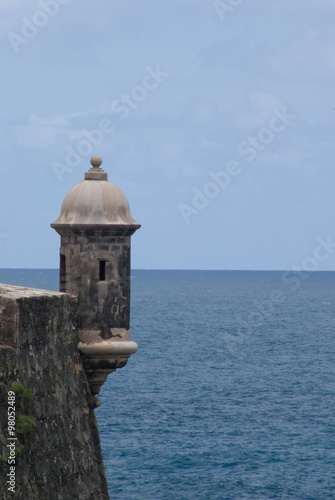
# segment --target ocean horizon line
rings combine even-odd
[[[135,272],[142,271],[149,272],[153,271],[158,272],[216,272],[278,272],[296,272],[292,269],[199,269],[189,268],[191,269],[183,268],[168,268],[164,269],[152,268],[132,268],[132,272],[137,271]],[[5,268],[0,268],[0,272],[3,271],[59,271],[59,268],[51,268],[19,267],[17,268],[7,267]],[[311,270],[301,269],[301,272],[312,273],[334,272],[335,274],[335,269],[315,270]]]

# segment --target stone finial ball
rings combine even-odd
[[[92,155],[90,162],[92,166],[92,167],[99,168],[102,163],[102,158],[100,156],[96,155],[94,155],[93,157]]]

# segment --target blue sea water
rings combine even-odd
[[[335,419],[334,406],[335,384],[335,272],[315,272],[298,275],[283,272],[201,271],[136,271],[132,273],[131,325],[133,338],[139,345],[138,353],[131,357],[126,367],[109,376],[100,393],[101,405],[96,411],[110,495],[112,500],[209,499],[293,499],[335,499]],[[0,270],[0,282],[54,289],[58,288],[58,273],[54,270]]]

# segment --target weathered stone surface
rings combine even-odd
[[[80,330],[87,330],[94,329],[99,331],[102,339],[109,339],[113,337],[111,328],[122,328],[129,331],[130,301],[130,241],[129,230],[124,230],[124,236],[114,237],[111,243],[106,243],[106,233],[110,236],[115,233],[115,229],[103,230],[96,229],[93,237],[90,230],[66,229],[58,230],[62,237],[60,253],[63,259],[64,273],[65,278],[62,283],[62,291],[77,295],[80,319]],[[104,279],[99,279],[100,261],[104,261]],[[72,234],[69,239],[64,234]]]
[[[0,285],[0,455],[1,498],[5,500],[14,498],[28,500],[109,500],[95,415],[92,408],[90,391],[77,348],[77,303],[68,295],[5,285]],[[25,393],[16,395],[16,420],[20,417],[32,424],[30,429],[17,428],[17,447],[20,453],[16,458],[15,470],[16,480],[16,495],[9,492],[6,484],[9,467],[7,460],[7,394],[12,384],[18,382],[25,388]],[[28,395],[32,394],[29,390],[35,395],[30,402]]]

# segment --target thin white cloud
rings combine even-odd
[[[33,13],[38,9],[39,11],[38,2],[35,0],[26,0],[23,2],[19,0],[0,0],[0,37],[5,38],[10,32],[14,32],[20,36],[20,29],[22,25],[22,17],[31,15]]]
[[[57,114],[45,119],[35,115],[30,115],[25,124],[21,125],[16,128],[16,136],[19,143],[26,148],[45,148],[55,143],[60,135],[64,136],[71,140],[82,138],[82,128],[78,129],[77,122],[87,118],[89,116],[97,113],[96,109],[95,111],[75,112],[67,114]]]
[[[314,29],[310,29],[305,33],[303,37],[297,40],[293,40],[279,51],[272,58],[268,57],[270,67],[279,75],[283,77],[295,77],[304,78],[307,76],[317,78],[323,78],[328,75],[334,74],[335,66],[335,45],[334,40],[329,39],[322,33]]]
[[[16,8],[19,3],[20,3],[19,0],[0,0],[0,9],[7,10]]]
[[[19,126],[16,130],[17,141],[24,147],[29,148],[44,148],[49,146],[55,142],[57,135],[68,132],[70,126],[71,118],[79,116],[75,112],[74,114],[64,115],[56,115],[48,119],[41,118],[36,115],[31,115],[28,119],[26,124]]]
[[[246,109],[243,105],[243,110],[239,110],[239,116],[237,119],[237,125],[252,130],[266,126],[269,119],[273,114],[274,109],[282,109],[286,106],[277,96],[265,93],[252,92],[249,99],[248,111],[246,113]]]

